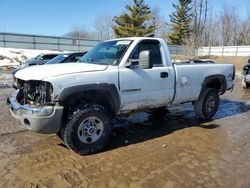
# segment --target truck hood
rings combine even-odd
[[[68,74],[71,74],[84,72],[101,71],[106,69],[108,65],[102,65],[83,63],[67,63],[63,64],[56,64],[50,65],[34,66],[28,67],[16,72],[15,77],[19,79],[27,81],[30,80],[42,80],[50,77]]]

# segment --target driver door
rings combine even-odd
[[[124,112],[133,110],[163,106],[169,103],[172,99],[174,92],[174,78],[172,74],[169,67],[163,65],[162,57],[160,49],[160,45],[159,41],[155,40],[147,40],[140,42],[130,56],[130,59],[138,59],[141,51],[149,50],[152,55],[152,58],[150,58],[153,64],[153,67],[148,69],[142,69],[138,67],[122,68],[119,69],[120,73],[120,82],[121,104],[121,112]]]

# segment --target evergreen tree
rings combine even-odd
[[[144,3],[144,0],[133,0],[134,4],[132,5],[127,5],[126,7],[127,13],[123,13],[123,14],[119,16],[115,16],[113,20],[115,24],[112,28],[114,32],[117,37],[123,37],[144,36],[148,36],[153,35],[156,28],[154,25],[149,25],[148,21],[153,17],[150,9],[149,6]]]
[[[174,12],[170,14],[170,20],[172,23],[171,28],[172,26],[172,32],[168,35],[168,39],[169,39],[171,44],[180,45],[184,44],[185,43],[185,39],[189,38],[190,34],[190,25],[192,17],[192,12],[191,14],[192,8],[190,4],[192,3],[192,0],[179,0],[179,4],[173,4],[173,6],[175,9],[175,11]]]

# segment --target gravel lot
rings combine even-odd
[[[0,72],[0,178],[1,176],[0,187],[127,187],[201,187],[250,187],[250,104],[250,90],[243,90],[240,85],[241,80],[237,79],[234,91],[223,96],[219,109],[213,120],[209,122],[203,122],[196,118],[191,104],[170,107],[166,113],[157,114],[140,113],[128,118],[132,122],[125,126],[116,128],[109,146],[102,152],[94,155],[80,156],[69,150],[65,146],[55,135],[44,135],[33,133],[19,127],[18,123],[10,116],[6,102],[6,98],[13,91],[11,87],[11,78],[8,72]]]

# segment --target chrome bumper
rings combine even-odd
[[[47,106],[37,107],[29,105],[21,105],[17,102],[16,97],[19,91],[20,90],[17,90],[11,94],[8,98],[7,100],[7,104],[9,105],[10,112],[12,116],[16,119],[21,122],[22,125],[32,131],[42,133],[57,133],[60,129],[61,125],[61,121],[63,113],[63,107],[61,106]]]

